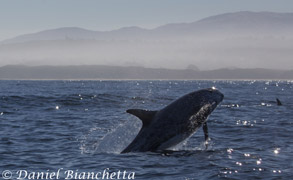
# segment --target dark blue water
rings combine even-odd
[[[24,170],[21,178],[30,179],[23,173],[42,172],[54,173],[60,170],[60,177],[52,177],[62,179],[66,178],[65,172],[70,170],[78,174],[84,172],[108,172],[108,180],[110,173],[116,173],[116,180],[118,171],[126,172],[126,178],[134,173],[136,179],[190,179],[289,179],[293,177],[293,81],[0,81],[0,173],[9,170],[12,174],[12,179],[18,179],[20,170]],[[119,154],[131,141],[137,133],[141,125],[140,120],[124,112],[130,108],[138,108],[154,110],[160,109],[179,97],[192,91],[213,86],[217,87],[225,96],[223,101],[208,119],[209,131],[211,141],[208,150],[203,147],[204,135],[201,129],[186,142],[169,152],[161,153],[137,153]],[[276,97],[282,101],[283,106],[277,106]],[[70,179],[79,179],[78,175]],[[31,174],[32,179],[37,177]]]

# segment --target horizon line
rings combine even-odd
[[[105,67],[127,68],[138,68],[151,69],[160,70],[158,69],[167,70],[189,70],[201,72],[206,71],[226,70],[258,70],[256,69],[262,70],[281,71],[293,71],[293,69],[276,69],[257,67],[252,68],[234,67],[225,67],[213,69],[202,69],[198,68],[198,70],[193,69],[188,67],[179,69],[160,67],[147,67],[136,65],[130,66],[132,65],[124,65],[126,66],[120,65],[110,65],[94,64],[68,65],[34,65],[16,64],[6,64],[8,65],[4,65],[0,66],[0,68],[9,67],[25,67],[29,68],[46,67],[56,68],[63,67],[92,67],[96,66]]]

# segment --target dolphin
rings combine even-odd
[[[282,103],[281,102],[277,97],[276,100],[278,106],[282,106]]]
[[[223,100],[224,96],[220,91],[213,87],[212,88],[204,89],[186,94],[159,111],[154,111],[138,109],[128,109],[126,112],[135,116],[142,120],[142,127],[135,139],[120,153],[135,152],[141,152],[165,150],[178,144],[186,139],[195,133],[197,129],[203,125],[203,128],[206,142],[208,139],[207,118],[222,100]]]

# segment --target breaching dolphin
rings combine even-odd
[[[187,94],[176,100],[164,108],[158,111],[153,111],[138,109],[128,109],[126,112],[134,115],[141,119],[143,124],[137,136],[121,153],[134,152],[143,152],[150,151],[165,150],[178,144],[189,137],[196,132],[196,131],[202,124],[206,141],[208,138],[208,133],[206,121],[208,117],[221,101],[224,99],[224,95],[214,87],[212,88],[204,89]]]

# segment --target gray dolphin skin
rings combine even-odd
[[[164,108],[158,111],[151,111],[139,109],[128,109],[126,112],[136,116],[141,119],[143,124],[141,129],[136,137],[121,153],[154,151],[165,150],[178,144],[186,139],[195,133],[197,129],[203,126],[206,141],[208,138],[208,134],[206,121],[208,117],[221,101],[224,99],[224,95],[214,87],[212,88],[204,89],[187,94],[176,100]]]

